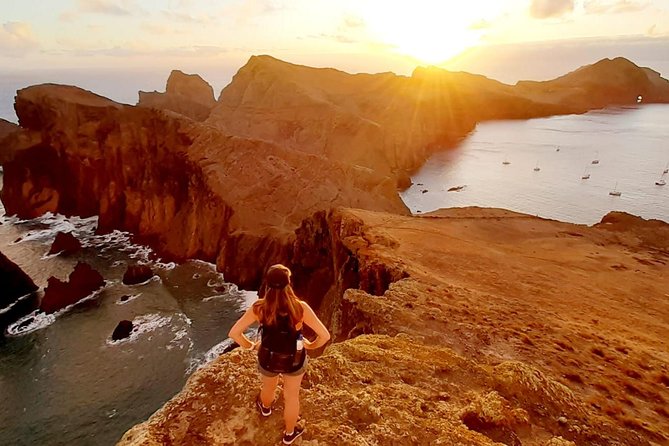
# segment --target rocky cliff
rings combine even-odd
[[[246,287],[257,287],[261,273],[267,265],[286,257],[294,231],[303,219],[320,210],[335,206],[349,206],[403,213],[408,212],[397,194],[393,180],[368,170],[270,144],[227,135],[217,129],[171,113],[149,108],[126,106],[74,87],[43,85],[18,91],[15,108],[23,131],[12,136],[11,161],[6,162],[2,199],[8,214],[31,218],[49,211],[82,216],[99,215],[99,231],[121,229],[131,231],[165,256],[174,259],[197,258],[215,262],[228,279]]]
[[[0,338],[6,326],[20,317],[28,313],[37,307],[37,301],[36,296],[31,296],[38,288],[31,278],[17,265],[0,252],[0,288],[3,292],[0,296]]]
[[[469,133],[479,121],[494,119],[521,119],[559,114],[580,113],[609,105],[634,104],[642,94],[645,102],[669,102],[669,83],[650,70],[641,68],[624,59],[605,60],[549,82],[527,82],[512,86],[469,73],[456,73],[437,68],[417,68],[410,78],[389,73],[352,75],[332,69],[313,68],[291,64],[266,56],[253,56],[220,94],[218,103],[207,122],[235,135],[264,140],[305,152],[324,155],[329,158],[363,166],[385,173],[401,174],[418,168],[434,150],[453,145]]]
[[[579,445],[648,445],[668,443],[669,370],[666,355],[669,273],[667,244],[669,225],[615,213],[594,227],[573,225],[495,209],[466,208],[440,211],[419,218],[356,210],[337,210],[313,216],[296,233],[294,269],[313,276],[302,276],[301,290],[311,287],[345,289],[342,293],[326,292],[311,302],[324,314],[338,341],[310,363],[304,384],[302,413],[307,429],[302,445],[423,445],[430,444],[558,446]],[[252,352],[238,351],[221,357],[192,376],[184,390],[146,421],[127,432],[120,445],[194,444],[276,445],[282,429],[280,411],[266,420],[255,413],[253,402],[259,386]],[[652,227],[660,244],[642,236]]]
[[[209,115],[216,102],[214,96],[213,89],[206,81],[196,74],[186,74],[178,70],[173,70],[168,79],[165,93],[155,92],[147,92],[139,91],[139,97],[138,106],[148,107],[157,109],[168,110],[181,114],[197,121],[204,121]]]

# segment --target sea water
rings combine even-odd
[[[403,200],[414,213],[423,213],[446,207],[478,206],[503,208],[552,219],[583,224],[595,224],[608,212],[618,210],[648,218],[660,219],[669,222],[669,186],[655,185],[669,166],[669,105],[642,105],[593,111],[582,115],[570,115],[528,120],[484,122],[456,148],[433,155],[413,177],[413,185],[402,193]],[[620,196],[609,195],[614,191],[621,192]],[[663,177],[669,182],[669,175]]]
[[[188,376],[199,367],[218,356],[229,343],[226,332],[256,296],[227,283],[211,264],[194,260],[181,265],[151,260],[151,249],[132,243],[129,234],[117,231],[106,235],[96,235],[97,218],[66,218],[59,215],[49,214],[26,222],[5,215],[0,222],[0,250],[17,263],[43,288],[51,275],[65,280],[78,261],[85,261],[102,274],[106,281],[105,287],[74,306],[48,316],[37,312],[10,326],[4,338],[0,335],[0,445],[113,445],[127,429],[144,420],[182,389]],[[72,232],[85,246],[80,253],[67,257],[46,255],[57,231]],[[158,275],[142,285],[126,286],[121,280],[127,265],[137,262],[149,263]],[[111,335],[116,325],[123,319],[132,320],[136,328],[128,339],[112,342]]]

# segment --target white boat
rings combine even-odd
[[[537,164],[533,170],[536,172],[537,172],[541,170],[537,162]]]
[[[669,162],[668,162],[663,171],[663,174],[665,174],[669,173]]]
[[[616,187],[615,185],[614,190],[609,192],[609,195],[614,196],[621,196],[622,193],[621,192],[617,190],[617,185],[618,183],[616,181]]]
[[[581,178],[582,179],[588,179],[590,178],[590,174],[587,171],[587,166],[584,170],[583,174]]]
[[[656,185],[661,186],[662,186],[666,185],[666,181],[665,180],[661,178],[662,179],[657,180],[655,183]]]
[[[508,165],[511,163],[506,159],[501,163],[504,165]]]
[[[556,148],[556,152],[559,152],[560,151],[560,147],[558,145]]]
[[[599,152],[596,152],[595,157],[591,162],[591,164],[599,164],[598,153]]]

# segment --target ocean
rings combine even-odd
[[[472,134],[455,149],[433,155],[412,178],[414,184],[401,195],[413,213],[423,213],[446,207],[480,206],[504,208],[546,218],[588,225],[598,222],[609,211],[623,211],[644,217],[669,221],[669,186],[659,186],[654,183],[662,177],[669,182],[669,175],[662,174],[669,166],[669,105],[649,105],[604,109],[580,115],[570,115],[520,121],[501,121],[480,123]],[[609,195],[613,191],[620,191],[620,196]]]
[[[101,273],[106,281],[105,287],[79,303],[49,316],[34,313],[9,326],[5,337],[0,337],[0,394],[4,400],[0,407],[0,444],[16,446],[41,445],[114,445],[126,430],[148,417],[181,389],[192,372],[218,356],[229,344],[226,332],[256,297],[255,293],[241,291],[225,281],[214,265],[198,261],[192,261],[179,265],[152,260],[151,249],[133,244],[129,234],[120,232],[104,235],[95,235],[96,218],[80,219],[48,214],[40,218],[24,222],[4,215],[0,220],[0,250],[17,263],[43,288],[51,275],[65,280],[78,260],[85,261]],[[65,257],[46,255],[57,231],[73,232],[85,248],[76,255]],[[136,262],[149,263],[158,275],[143,285],[125,286],[121,280],[127,265]],[[117,323],[122,319],[132,320],[136,328],[130,338],[112,342],[111,335]]]

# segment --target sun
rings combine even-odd
[[[466,2],[453,2],[445,0],[413,0],[409,6],[408,2],[370,2],[370,7],[363,15],[373,36],[395,52],[414,58],[423,63],[438,64],[446,61],[478,43],[481,37],[481,29],[472,25],[484,17],[486,4],[494,7],[494,1],[470,0]]]

